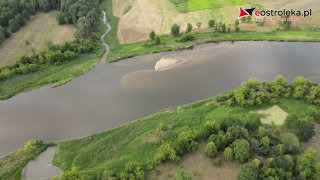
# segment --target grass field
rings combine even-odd
[[[246,1],[242,0],[192,0],[180,1],[182,3],[178,3],[176,2],[180,2],[176,0],[170,0],[175,6],[178,12],[186,13],[187,12],[202,10],[211,9],[215,9],[224,7],[230,5],[241,5],[247,3]]]
[[[261,121],[262,123],[271,125],[272,124],[274,123],[276,125],[282,125],[285,121],[286,117],[287,119],[288,114],[284,111],[278,106],[277,107],[276,105],[269,108],[257,111],[257,113],[264,115],[266,116],[261,119]]]
[[[82,55],[75,60],[65,63],[61,65],[51,65],[42,67],[39,71],[26,75],[22,75],[16,76],[7,80],[0,82],[0,99],[2,100],[7,99],[19,93],[43,86],[47,84],[51,84],[54,86],[58,86],[67,82],[91,69],[99,60],[104,49],[101,48],[93,54]]]
[[[231,117],[244,118],[258,114],[248,113],[262,108],[260,107],[251,108],[235,107],[229,107],[216,105],[214,97],[206,100],[184,106],[177,107],[176,109],[169,112],[158,113],[142,119],[121,126],[112,130],[100,133],[80,139],[75,139],[57,143],[57,150],[54,159],[54,164],[60,167],[65,171],[69,170],[74,166],[83,172],[94,172],[98,174],[108,174],[119,171],[128,162],[136,162],[145,163],[150,161],[153,157],[158,148],[163,141],[174,141],[179,133],[189,130],[195,130],[200,128],[208,120],[220,119],[226,117]],[[300,117],[304,117],[307,110],[313,105],[309,105],[304,101],[300,100],[280,99],[277,105],[289,113],[296,113]],[[160,133],[159,126],[160,123],[166,124],[167,130]],[[273,105],[264,105],[264,107],[270,107]]]
[[[0,67],[12,64],[22,55],[28,55],[32,53],[32,49],[35,49],[36,51],[43,50],[47,45],[50,41],[54,44],[61,44],[72,39],[74,34],[76,30],[73,26],[67,25],[59,26],[56,20],[55,11],[47,13],[39,13],[31,18],[24,27],[23,27],[17,32],[12,34],[10,38],[6,39],[0,46]],[[28,41],[29,45],[25,42]]]

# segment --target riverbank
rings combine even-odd
[[[115,62],[124,59],[136,56],[141,55],[160,52],[167,51],[171,51],[185,49],[191,46],[204,43],[230,41],[232,42],[237,41],[270,41],[293,42],[320,42],[320,30],[295,30],[287,31],[277,30],[279,31],[265,32],[261,32],[245,31],[241,32],[219,33],[208,32],[198,33],[194,33],[195,37],[195,40],[186,42],[179,42],[180,37],[174,37],[170,35],[164,35],[160,36],[161,45],[144,46],[151,41],[145,41],[133,43],[125,44],[120,44],[113,39],[110,41],[107,40],[110,46],[110,51],[108,57],[107,57],[109,62]]]
[[[227,118],[244,119],[249,118],[259,117],[259,115],[252,112],[272,106],[274,104],[265,104],[249,108],[249,107],[232,106],[230,107],[221,105],[216,101],[223,96],[217,96],[212,98],[187,105],[178,107],[171,111],[158,113],[121,126],[117,128],[90,136],[78,139],[63,141],[57,143],[57,152],[53,160],[54,164],[59,167],[65,172],[69,172],[73,167],[77,168],[76,174],[80,177],[87,177],[96,178],[98,174],[100,178],[112,178],[125,168],[126,164],[141,164],[146,172],[155,165],[153,161],[156,153],[159,152],[159,146],[164,142],[174,142],[171,144],[175,147],[178,135],[184,132],[189,132],[198,130],[209,120],[217,120]],[[290,114],[296,114],[300,117],[307,117],[310,108],[316,108],[303,100],[285,99],[278,99],[277,105]]]

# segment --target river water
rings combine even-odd
[[[89,72],[60,87],[54,88],[42,88],[18,95],[8,100],[0,102],[0,155],[4,155],[15,149],[22,147],[26,140],[37,138],[47,141],[79,137],[109,129],[167,108],[188,103],[209,97],[238,86],[247,79],[254,76],[264,80],[271,80],[278,74],[283,74],[291,80],[299,74],[316,81],[320,83],[320,43],[243,42],[237,42],[233,44],[228,42],[219,44],[205,44],[197,46],[192,50],[184,50],[176,52],[167,52],[135,57],[111,64],[107,63],[97,66]],[[159,59],[167,54],[176,54],[188,59],[188,62],[165,71],[154,71],[154,66]]]

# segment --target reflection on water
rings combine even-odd
[[[272,79],[278,74],[282,74],[291,79],[299,74],[320,82],[320,48],[319,43],[244,42],[243,42],[233,43],[207,44],[195,46],[193,50],[187,50],[176,52],[167,52],[137,57],[111,64],[99,65],[91,71],[60,87],[56,88],[36,90],[18,95],[6,101],[0,102],[0,156],[22,146],[27,139],[39,138],[45,140],[57,140],[78,137],[115,127],[119,125],[169,107],[183,104],[210,97],[226,90],[239,86],[244,81],[253,76],[266,80]],[[184,57],[188,57],[188,62],[169,70],[157,72],[153,70],[156,63],[161,57],[173,53],[182,53]]]

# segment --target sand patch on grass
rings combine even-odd
[[[176,164],[169,162],[162,164],[156,167],[150,174],[149,179],[156,180],[174,180],[180,168],[182,168],[189,172],[192,176],[194,180],[235,180],[240,170],[240,166],[237,162],[233,161],[227,161],[223,160],[222,166],[218,167],[214,167],[212,163],[212,159],[208,158],[205,154],[205,143],[201,143],[196,151],[187,154],[182,158],[181,162]]]
[[[264,124],[271,124],[273,121],[275,125],[282,125],[287,117],[288,115],[288,113],[281,109],[279,106],[275,105],[267,109],[257,111],[257,113],[265,115],[266,116],[262,118],[261,121]]]

